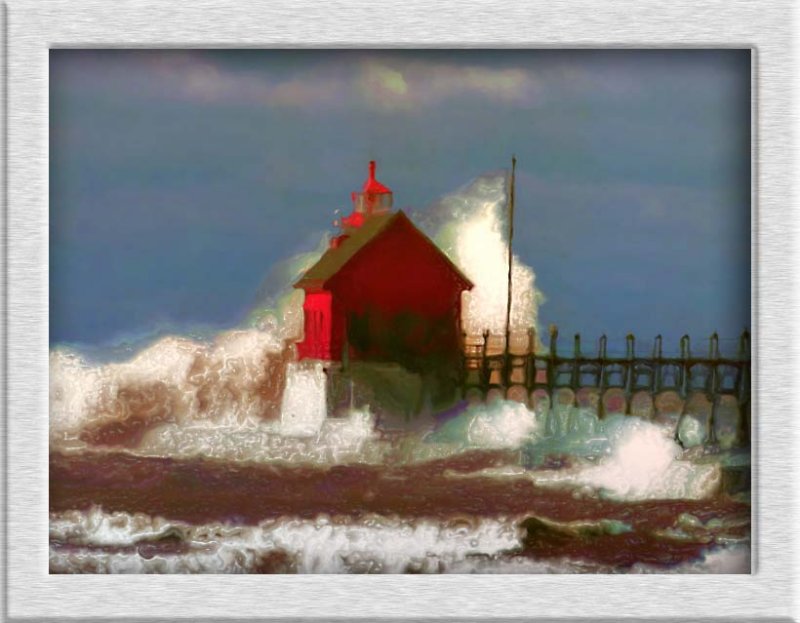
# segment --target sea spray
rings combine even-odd
[[[561,546],[544,557],[523,554],[522,548],[526,535],[520,518],[442,519],[387,517],[368,514],[358,518],[322,515],[312,519],[286,518],[262,521],[257,524],[209,523],[193,524],[140,513],[110,512],[94,507],[85,511],[75,510],[50,514],[49,535],[49,567],[51,573],[478,573],[613,573],[620,569],[602,561],[609,556],[572,558],[564,555],[569,549],[570,537],[579,546],[588,542],[628,535],[636,542],[637,532],[626,523],[604,518],[566,522],[544,521],[550,530],[561,534]],[[636,562],[628,571],[635,573],[747,573],[751,570],[749,537],[726,546],[720,544],[727,530],[721,521],[704,523],[702,533],[687,542],[689,554],[675,556],[685,545],[674,538],[664,537],[646,563]],[[676,556],[680,562],[655,563],[659,560],[672,561]]]
[[[374,416],[365,410],[355,410],[343,417],[325,420],[316,434],[287,435],[282,432],[280,422],[265,422],[255,425],[228,427],[215,426],[211,423],[188,426],[166,425],[152,429],[133,452],[137,455],[155,457],[167,456],[177,459],[205,458],[228,462],[257,463],[284,463],[302,465],[321,465],[325,466],[355,464],[370,465],[382,465],[392,450],[392,445],[378,437],[374,425]]]
[[[570,424],[556,432],[544,426],[543,418],[519,403],[499,400],[486,404],[471,405],[465,412],[450,420],[425,439],[430,443],[446,443],[464,450],[472,448],[520,448],[523,452],[523,462],[534,471],[499,469],[490,472],[495,475],[530,478],[539,485],[585,489],[616,500],[671,499],[701,499],[717,493],[721,480],[721,469],[717,462],[696,463],[683,457],[683,450],[673,439],[674,430],[669,426],[647,421],[635,416],[613,415],[601,420],[587,410],[573,407],[566,417]],[[543,469],[542,465],[550,464],[555,459],[568,465],[555,469]]]
[[[477,335],[487,331],[498,335],[505,331],[506,320],[508,260],[506,205],[507,201],[506,175],[484,175],[458,191],[446,196],[418,215],[419,222],[438,245],[475,285],[464,295],[463,328],[468,334]],[[511,329],[515,331],[522,331],[536,326],[539,303],[544,299],[535,286],[534,270],[514,255],[512,277]]]
[[[519,448],[523,443],[535,439],[543,432],[544,426],[543,418],[535,413],[519,402],[504,400],[496,400],[486,404],[474,404],[430,434],[424,439],[428,443],[447,443],[456,445],[463,449],[474,448],[490,449]]]
[[[293,284],[310,268],[315,264],[329,247],[330,237],[329,233],[319,233],[311,238],[317,240],[315,249],[299,253],[279,263],[270,270],[260,286],[256,301],[245,322],[247,326],[276,335],[282,340],[297,341],[302,337],[304,319],[302,306],[304,298],[303,291],[293,288]]]
[[[519,447],[523,441],[533,438],[540,433],[543,426],[534,413],[521,404],[511,401],[497,401],[482,409],[478,409],[472,418],[468,431],[468,439],[471,445],[484,448],[512,448]]]
[[[280,340],[274,335],[263,331],[242,330],[220,333],[211,344],[175,337],[162,338],[127,361],[93,366],[87,363],[77,354],[64,349],[56,349],[50,353],[50,438],[53,447],[80,442],[89,445],[135,447],[147,431],[156,426],[167,424],[191,425],[199,421],[211,421],[218,425],[239,425],[274,418],[280,405],[287,355]]]
[[[701,499],[714,494],[720,489],[721,473],[719,463],[698,464],[682,458],[682,450],[672,437],[673,433],[671,428],[645,421],[635,416],[614,416],[601,423],[602,434],[607,445],[596,460],[565,470],[551,470],[535,471],[530,474],[535,483],[544,486],[568,486],[593,490],[610,499],[630,501],[650,499]]]
[[[288,570],[300,573],[366,573],[441,572],[473,556],[491,557],[520,546],[520,531],[515,522],[490,519],[460,521],[393,518],[371,515],[358,519],[320,516],[312,520],[288,518],[264,521],[254,526],[219,524],[194,525],[141,514],[107,513],[96,507],[86,512],[76,511],[50,514],[50,572],[138,573],[149,572],[172,573],[257,572],[260,564],[279,553],[291,562]],[[143,545],[155,545],[174,535],[188,545],[173,552],[149,558]]]

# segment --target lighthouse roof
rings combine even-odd
[[[348,262],[370,243],[380,237],[382,233],[395,225],[402,223],[408,224],[414,232],[428,241],[467,289],[471,289],[473,284],[427,236],[416,228],[401,209],[396,212],[374,215],[336,248],[328,249],[317,262],[295,283],[293,287],[311,290],[323,288],[326,282],[339,272]]]

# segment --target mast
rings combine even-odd
[[[510,351],[511,317],[512,293],[512,279],[513,257],[512,245],[513,243],[514,219],[515,183],[515,176],[516,158],[512,154],[512,166],[510,180],[508,207],[509,228],[508,239],[508,272],[507,307],[505,347],[506,364],[508,368],[508,362]]]

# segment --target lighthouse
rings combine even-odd
[[[304,337],[297,345],[299,359],[364,361],[397,363],[412,371],[423,371],[435,365],[450,365],[461,352],[461,293],[472,288],[472,283],[428,237],[416,227],[402,210],[393,211],[393,192],[376,178],[376,164],[373,160],[368,167],[368,176],[361,190],[351,193],[352,212],[339,221],[340,232],[331,240],[330,247],[294,286],[304,291]]]

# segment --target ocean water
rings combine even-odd
[[[286,363],[284,388],[275,417],[263,417],[237,404],[234,395],[218,393],[228,410],[208,402],[202,414],[183,377],[173,377],[178,388],[142,394],[124,389],[143,380],[123,364],[76,372],[73,358],[54,355],[52,374],[56,388],[53,413],[64,417],[51,427],[50,506],[50,572],[63,573],[491,573],[749,572],[750,507],[747,499],[726,494],[721,475],[730,456],[682,449],[674,440],[674,428],[632,416],[613,415],[602,420],[583,410],[572,418],[573,426],[554,435],[547,420],[559,415],[537,413],[511,400],[466,406],[436,429],[387,437],[378,430],[369,408],[353,408],[343,417],[325,417],[324,372],[319,364]],[[104,385],[91,396],[85,387],[98,388],[99,380],[116,385],[116,396],[132,397],[109,414],[91,405],[108,401]],[[183,359],[187,351],[208,358],[204,348],[178,343],[156,347],[161,355],[177,348],[176,362],[187,371],[196,365]],[[238,390],[254,401],[259,377],[248,373]],[[245,371],[247,362],[228,360],[217,372],[223,380],[226,368]],[[165,379],[162,357],[140,356]],[[539,464],[525,465],[524,456],[544,457]],[[62,364],[69,383],[58,384]]]

